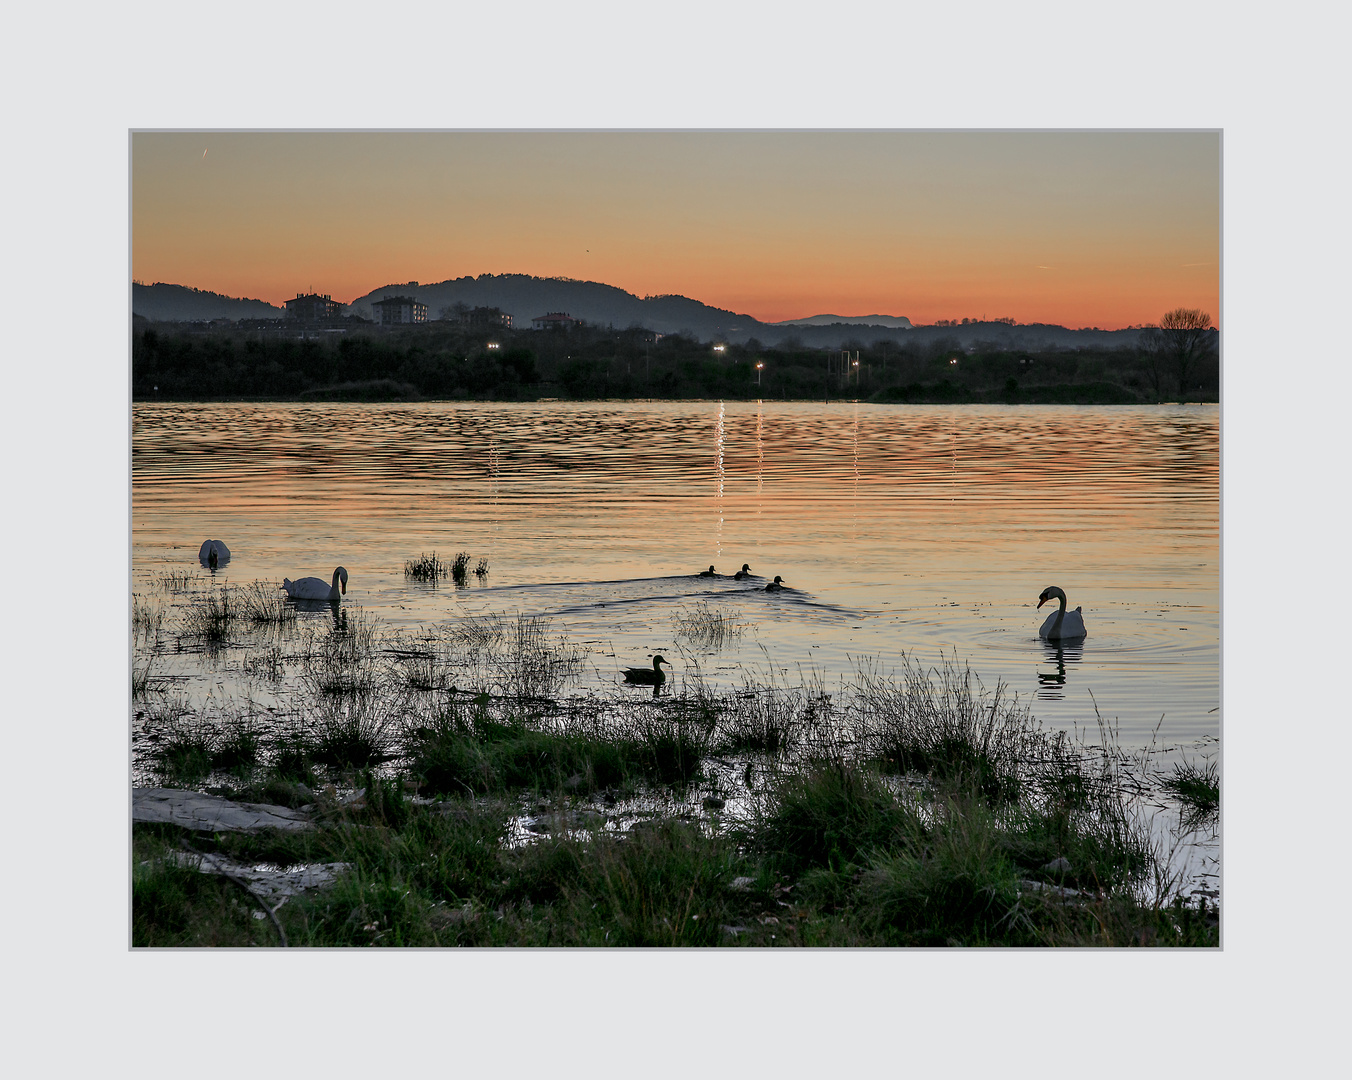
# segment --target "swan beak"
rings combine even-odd
[[[346,591],[346,582],[342,582],[340,586],[341,595],[345,595]]]
[[[1037,606],[1039,609],[1046,602],[1048,598],[1044,597],[1039,600],[1039,604]]]

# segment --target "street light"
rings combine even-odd
[[[761,385],[761,372],[764,366],[764,362],[758,361],[756,365],[757,373],[757,382],[758,386]]]

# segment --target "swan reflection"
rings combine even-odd
[[[293,606],[297,612],[313,613],[328,612],[332,617],[335,631],[342,633],[347,630],[347,610],[343,608],[340,600],[312,599],[297,597],[290,597],[286,602]]]
[[[1050,671],[1039,669],[1037,673],[1038,686],[1036,696],[1042,700],[1060,700],[1064,698],[1067,665],[1077,665],[1083,660],[1083,644],[1043,640],[1044,664],[1054,665],[1055,671]]]

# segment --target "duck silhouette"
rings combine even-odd
[[[624,678],[626,683],[641,685],[661,686],[666,680],[666,676],[660,667],[661,663],[670,665],[660,654],[653,657],[653,666],[651,670],[645,667],[628,667],[624,669]]]

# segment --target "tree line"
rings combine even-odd
[[[955,337],[912,343],[846,341],[840,350],[809,349],[791,340],[766,348],[755,340],[715,348],[683,333],[657,337],[644,330],[583,326],[567,332],[491,331],[438,322],[386,331],[364,330],[299,337],[235,326],[197,328],[154,323],[132,331],[133,400],[208,400],[231,399],[326,400],[693,398],[816,400],[839,398],[909,402],[1116,403],[1219,399],[1218,335],[1205,311],[1179,308],[1139,334],[1138,344],[1108,348],[1021,350],[980,342],[964,348]]]

